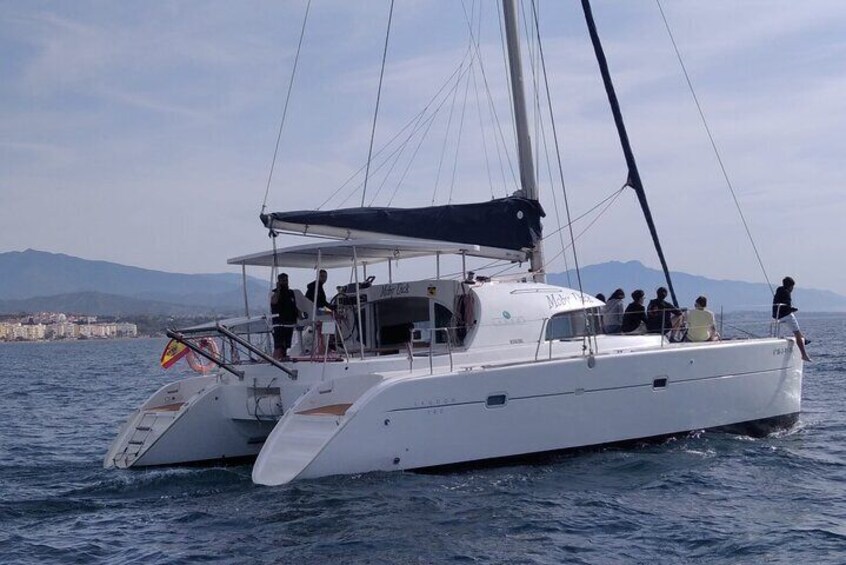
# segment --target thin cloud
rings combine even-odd
[[[0,192],[14,204],[0,208],[0,239],[11,248],[33,247],[172,270],[219,271],[225,258],[269,246],[256,217],[265,186],[305,2],[269,4],[190,3],[134,4],[11,5],[0,26],[4,81],[0,89]],[[844,210],[838,168],[844,152],[843,62],[846,6],[839,2],[782,2],[667,2],[663,4],[747,216],[773,272],[792,272],[811,285],[846,292],[846,280],[826,258],[846,253],[846,238],[835,235],[813,246],[821,225],[839,226]],[[723,278],[761,280],[654,3],[596,3],[595,12],[647,190],[673,268]],[[315,207],[365,162],[388,4],[333,1],[314,3],[269,201],[275,210]],[[576,3],[541,4],[544,43],[571,207],[577,216],[624,182],[626,171],[589,41]],[[375,146],[379,147],[416,113],[461,61],[469,42],[461,4],[453,2],[397,2]],[[500,135],[488,116],[480,127],[472,84],[460,148],[446,134],[446,109],[429,133],[393,204],[420,205],[431,200],[441,148],[447,143],[445,176],[451,183],[452,159],[458,150],[454,200],[484,200],[503,192],[493,141]],[[626,258],[656,263],[634,196],[627,190],[578,244],[582,263]],[[513,143],[497,19],[491,4],[483,3],[482,52],[507,143]],[[28,230],[33,216],[63,214],[72,209],[84,230]],[[552,189],[561,200],[560,187],[547,181],[545,154],[540,156],[547,231],[555,225]],[[394,170],[376,204],[385,204],[400,175]],[[482,144],[484,138],[494,169],[494,187],[489,186]],[[526,63],[527,84],[532,85],[531,65]],[[179,241],[179,253],[164,251]]]

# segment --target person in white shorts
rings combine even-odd
[[[779,324],[787,327],[795,336],[796,342],[802,356],[803,361],[810,362],[811,358],[807,354],[805,347],[805,340],[801,331],[797,320],[794,314],[799,309],[792,307],[791,293],[795,285],[795,280],[788,276],[783,279],[783,285],[779,287],[773,297],[772,316]]]

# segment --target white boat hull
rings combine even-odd
[[[121,427],[104,460],[104,468],[126,468],[168,465],[221,463],[249,461],[255,458],[281,414],[281,401],[279,387],[263,386],[260,378],[241,381],[224,380],[217,374],[169,383],[151,396]]]
[[[702,344],[679,344],[643,351],[570,358],[466,368],[447,374],[389,375],[362,393],[342,415],[301,413],[315,394],[308,394],[273,430],[256,461],[252,480],[265,486],[328,475],[432,467],[618,442],[757,421],[789,419],[801,411],[802,364],[792,340],[764,339]],[[488,398],[503,395],[507,398],[501,406],[488,406]],[[307,446],[296,457],[290,456],[296,445]]]

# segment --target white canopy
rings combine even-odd
[[[280,249],[251,254],[229,259],[227,264],[271,267],[314,268],[319,264],[323,268],[351,267],[355,258],[361,264],[371,264],[394,260],[443,254],[465,255],[512,261],[525,261],[525,254],[517,251],[493,248],[483,248],[477,245],[423,240],[381,239],[351,239],[353,240],[328,241]]]
[[[261,333],[269,331],[268,321],[265,316],[252,316],[248,317],[238,317],[212,321],[197,325],[178,329],[178,331],[192,338],[206,336],[215,336],[219,334],[216,330],[218,325],[222,326],[236,334]]]

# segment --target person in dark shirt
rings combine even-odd
[[[295,294],[289,287],[288,274],[282,273],[277,276],[277,284],[271,296],[271,305],[274,345],[273,357],[278,360],[283,360],[287,355],[287,351],[291,344],[294,326],[299,320],[300,312],[297,307]]]
[[[312,281],[307,285],[306,298],[314,303],[315,301],[315,287],[317,285],[316,302],[316,307],[319,309],[323,309],[334,310],[333,306],[327,301],[324,285],[328,277],[327,271],[322,269],[319,272],[318,281]],[[315,282],[319,283],[316,285]]]
[[[773,298],[772,317],[781,325],[787,326],[793,333],[803,360],[810,363],[811,359],[807,354],[805,347],[805,342],[794,313],[799,309],[792,307],[791,292],[795,286],[795,281],[789,276],[782,280],[783,285],[777,288]]]
[[[650,333],[666,333],[677,328],[681,321],[682,312],[672,304],[666,301],[668,290],[664,287],[659,287],[656,292],[656,298],[651,300],[648,304],[647,309],[647,328]]]
[[[643,333],[647,319],[646,314],[646,310],[643,305],[645,294],[643,290],[637,289],[630,294],[633,301],[627,306],[623,315],[623,320],[621,329],[622,333]],[[641,324],[645,325],[641,329]]]

